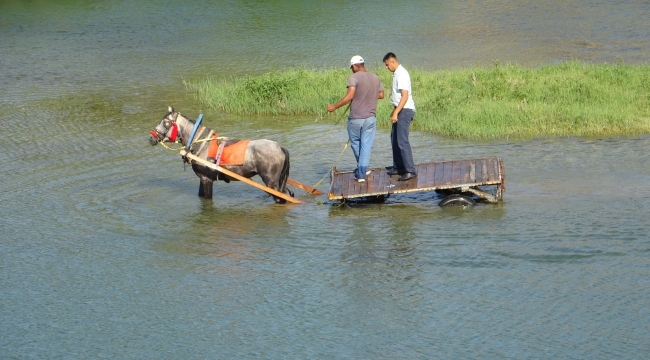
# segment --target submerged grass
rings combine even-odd
[[[409,68],[417,111],[414,129],[454,138],[486,139],[584,136],[588,137],[629,135],[650,133],[650,65],[592,64],[572,61],[535,68],[525,68],[512,64],[474,68],[434,71],[423,71]],[[324,115],[326,104],[337,102],[345,93],[345,84],[350,71],[346,69],[292,69],[260,75],[226,79],[207,78],[185,82],[186,87],[195,94],[200,101],[212,109],[235,114]],[[390,126],[389,115],[392,108],[389,100],[380,100],[377,111],[378,124],[383,127]],[[391,73],[378,64],[372,71],[379,75],[389,95]],[[330,119],[340,118],[341,108]]]

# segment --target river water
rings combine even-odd
[[[198,178],[182,165],[177,153],[147,144],[148,132],[171,105],[193,117],[204,111],[205,124],[230,137],[274,139],[292,152],[291,178],[316,185],[342,151],[346,136],[342,126],[332,129],[332,121],[309,117],[239,117],[207,110],[183,89],[182,80],[206,76],[228,77],[299,66],[340,67],[356,52],[376,63],[386,51],[395,51],[406,66],[435,69],[509,62],[531,66],[569,59],[598,62],[645,63],[649,53],[650,4],[646,1],[457,1],[413,1],[396,11],[394,2],[215,1],[129,1],[10,1],[0,1],[0,122],[6,138],[0,144],[0,358],[200,358],[339,359],[491,358],[642,359],[650,355],[650,239],[650,169],[647,165],[650,137],[536,139],[528,141],[506,140],[480,143],[446,139],[419,132],[411,134],[416,162],[498,155],[504,159],[508,188],[500,205],[481,204],[471,209],[441,209],[435,193],[392,197],[384,204],[349,207],[330,203],[321,198],[300,197],[310,204],[278,206],[265,194],[241,183],[216,183],[213,202],[197,198]],[[389,135],[382,129],[375,140],[371,166],[390,164]],[[354,166],[353,155],[347,149],[336,166],[342,170]]]

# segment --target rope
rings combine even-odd
[[[168,146],[163,142],[159,142],[160,145],[169,150],[179,151],[180,150],[185,148],[184,146],[180,148],[175,149]],[[197,143],[210,141],[214,138],[210,137],[206,137],[208,138],[198,139],[192,142],[192,144]],[[215,138],[219,140],[225,139],[229,139],[229,137],[221,136]],[[182,143],[178,140],[177,140],[173,142],[173,144],[177,144]]]
[[[328,172],[311,188],[317,188],[324,180],[334,168],[338,162],[341,158],[350,143],[349,139],[345,144],[340,154]],[[347,114],[351,104],[349,102],[344,112],[338,118],[335,123],[324,135],[324,137],[328,135],[338,124],[343,117]],[[321,97],[321,101],[325,102],[322,96],[308,78],[305,75],[305,78],[309,84],[311,86],[315,89],[317,94]],[[309,150],[306,150],[294,157],[296,158],[300,157],[306,154]],[[306,194],[311,194],[307,190]]]
[[[343,115],[339,116],[335,123],[323,136],[324,137],[325,137],[331,133],[332,131],[338,124],[341,120],[346,114],[350,106],[350,104],[349,103],[346,109],[342,114]],[[302,152],[295,156],[292,157],[297,158],[298,158],[304,155],[308,152],[312,150],[310,149]]]
[[[191,144],[203,142],[210,141],[213,139],[219,139],[217,140],[226,139],[230,139],[229,137],[223,136],[218,136],[220,137],[212,138],[214,137],[209,137],[193,141],[193,143]]]
[[[350,142],[349,139],[344,146],[343,149],[338,157],[327,173],[311,188],[317,188],[334,168],[344,153],[348,146]],[[311,194],[307,190],[306,194]]]
[[[327,136],[338,124],[348,111],[351,105],[349,102],[345,110],[338,118],[333,126],[326,132],[324,136]],[[303,74],[303,77],[307,82],[315,91],[323,103],[327,103],[322,95],[314,85],[306,74]],[[311,150],[306,150],[293,157],[294,158],[298,158],[306,154],[306,153]],[[320,113],[319,115],[322,120],[322,116]]]
[[[182,147],[175,149],[168,146],[163,142],[162,141],[158,143],[163,146],[165,148],[169,150],[172,150],[177,151],[185,148],[183,145]],[[179,141],[174,141],[173,144],[178,144],[181,142]]]

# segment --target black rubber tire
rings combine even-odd
[[[464,206],[462,207],[471,206],[475,206],[476,202],[469,196],[461,194],[452,194],[448,195],[441,200],[439,204],[440,207],[455,206]]]

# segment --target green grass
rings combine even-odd
[[[517,65],[501,65],[497,63],[490,67],[429,71],[410,69],[417,112],[413,125],[414,129],[453,138],[488,139],[582,136],[588,137],[629,135],[650,133],[650,65],[588,64],[577,62],[565,62],[536,68],[524,68]],[[292,69],[263,75],[226,79],[208,78],[184,82],[186,86],[204,104],[212,109],[234,114],[306,115],[326,115],[326,103],[334,103],[344,95],[346,80],[351,72],[346,69]],[[377,116],[380,127],[390,127],[389,114],[392,109],[389,99],[379,101]],[[390,88],[391,73],[380,65],[372,70],[381,77],[386,90]],[[343,108],[328,117],[332,122],[342,116]]]

